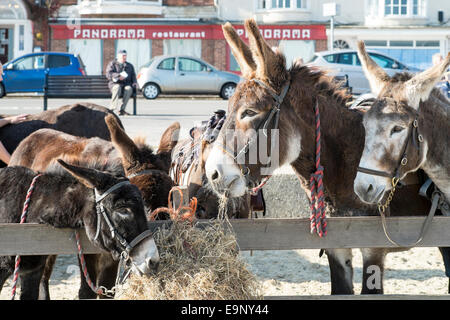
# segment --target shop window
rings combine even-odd
[[[308,61],[314,56],[315,50],[315,40],[281,40],[279,43],[279,47],[284,54],[286,58],[286,64],[288,68],[291,66],[292,62],[300,58],[304,61],[302,62]]]
[[[85,68],[87,75],[101,75],[103,62],[102,55],[103,50],[102,45],[102,40],[94,39],[69,39],[69,48],[68,52],[72,53],[76,56],[80,56],[80,57],[85,65]],[[109,63],[109,61],[106,62]]]
[[[385,40],[364,40],[365,45],[368,47],[382,47],[387,46],[387,41]]]
[[[134,66],[136,73],[151,59],[151,40],[145,39],[118,39],[116,42],[116,56],[119,50],[125,49],[127,52],[127,61]]]
[[[185,55],[194,57],[201,58],[201,50],[202,44],[201,39],[167,39],[163,41],[163,51],[164,55]]]

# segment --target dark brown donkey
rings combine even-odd
[[[29,135],[35,131],[42,128],[50,128],[77,136],[84,137],[99,137],[106,140],[110,140],[109,132],[103,119],[109,114],[115,116],[123,129],[123,127],[117,116],[111,111],[105,107],[90,103],[78,103],[76,104],[63,106],[59,108],[42,112],[37,114],[32,114],[27,121],[18,124],[5,126],[0,129],[0,140],[11,155],[19,143]],[[0,167],[7,166],[1,160]]]
[[[40,129],[32,134],[20,143],[11,158],[10,166],[17,165],[28,167],[36,171],[45,171],[57,159],[63,159],[70,162],[89,167],[108,171],[118,175],[125,175],[129,178],[130,182],[138,187],[142,194],[147,212],[160,207],[167,207],[168,194],[172,186],[172,181],[168,175],[171,150],[178,139],[178,132],[179,124],[175,123],[166,130],[161,139],[159,148],[156,154],[146,145],[142,142],[135,143],[129,138],[113,115],[108,115],[105,120],[111,135],[111,142],[98,138],[81,138],[50,129]],[[118,265],[117,261],[113,260],[109,254],[101,255],[86,255],[86,262],[90,276],[99,285],[109,288],[113,286]],[[41,285],[41,299],[49,299],[48,282],[56,256],[50,256],[48,261]],[[83,273],[81,273],[82,280],[79,294],[79,298],[92,298],[96,296],[85,283]]]
[[[351,97],[347,95],[334,84],[332,79],[319,70],[308,66],[295,64],[287,71],[284,54],[273,50],[262,37],[254,20],[246,20],[245,25],[250,43],[250,48],[242,41],[232,26],[227,23],[223,28],[224,34],[241,68],[245,80],[238,85],[235,93],[229,102],[228,116],[223,128],[210,153],[205,165],[207,177],[218,193],[235,197],[242,196],[250,186],[257,184],[279,166],[290,163],[301,183],[304,190],[310,198],[310,177],[316,170],[316,135],[315,106],[320,110],[321,134],[321,163],[324,168],[323,185],[327,216],[354,216],[377,215],[377,208],[361,202],[353,191],[353,182],[364,144],[364,130],[361,113],[346,107]],[[326,249],[330,268],[331,294],[353,294],[352,249]],[[361,249],[363,257],[363,272],[362,293],[383,293],[382,281],[384,258],[389,249]],[[429,209],[429,201],[417,195],[419,186],[410,185],[400,189],[391,206],[392,215],[415,215],[424,214]],[[248,152],[255,149],[259,151],[262,141],[266,144],[270,160],[257,158],[257,161],[249,161],[255,155]],[[369,269],[372,264],[380,267],[380,286],[371,286]],[[235,143],[239,146],[230,149]],[[277,115],[277,103],[280,109]]]
[[[84,228],[90,241],[98,247],[108,252],[118,260],[125,252],[129,256],[133,265],[133,269],[139,273],[150,274],[159,262],[158,250],[149,230],[140,191],[125,178],[92,169],[69,165],[58,159],[59,164],[71,174],[64,172],[47,172],[37,177],[36,173],[28,168],[20,167],[9,167],[0,169],[0,202],[4,205],[0,206],[0,223],[16,223],[20,221],[23,204],[27,195],[27,191],[33,182],[34,188],[29,199],[28,213],[26,217],[26,222],[35,223],[43,223],[59,228]],[[22,284],[26,277],[27,285],[21,287],[21,299],[37,299],[39,294],[39,284],[47,256],[22,256],[19,274]],[[0,291],[7,278],[13,274],[14,268],[14,256],[0,256]],[[99,207],[102,212],[98,213]]]

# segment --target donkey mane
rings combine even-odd
[[[346,108],[346,104],[353,98],[344,87],[343,89],[338,82],[334,81],[334,78],[326,73],[325,71],[318,68],[304,65],[293,64],[289,71],[292,79],[299,79],[298,81],[306,82],[309,81],[314,87],[317,91],[317,94],[320,95],[334,98],[339,104]]]

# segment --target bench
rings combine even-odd
[[[341,84],[343,88],[347,88],[349,94],[352,94],[352,87],[349,86],[348,75],[346,74],[342,76],[334,76],[334,81],[339,82],[341,82]]]
[[[102,75],[84,76],[54,76],[46,74],[44,89],[44,111],[46,111],[48,106],[47,102],[48,98],[111,98],[111,93],[108,87],[108,81],[106,77]],[[137,95],[135,89],[132,96],[133,100],[133,115],[136,115],[137,103]]]

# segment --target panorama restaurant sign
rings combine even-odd
[[[53,39],[147,39],[212,39],[219,40],[224,39],[221,26],[217,25],[127,25],[122,26],[110,25],[101,26],[89,25],[84,25],[77,28],[71,28],[65,25],[51,25],[53,32]],[[261,33],[266,40],[321,40],[326,39],[325,25],[259,25]],[[234,26],[241,38],[246,39],[249,38],[244,27],[240,25]]]

